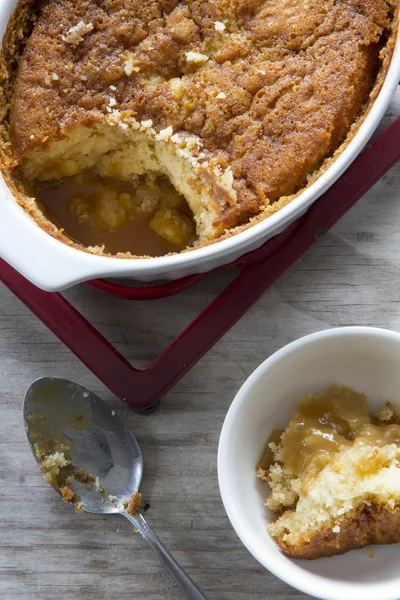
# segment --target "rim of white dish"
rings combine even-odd
[[[295,562],[291,567],[288,563],[279,560],[280,554],[275,555],[270,554],[266,561],[266,554],[260,552],[247,543],[247,532],[235,508],[231,506],[230,499],[228,492],[229,484],[229,475],[226,468],[227,447],[231,439],[231,430],[234,426],[237,413],[254,384],[265,372],[285,356],[294,352],[305,346],[324,339],[352,336],[363,336],[394,340],[400,344],[400,333],[395,331],[382,328],[363,326],[348,326],[323,330],[302,337],[288,344],[274,353],[260,364],[245,381],[237,393],[228,410],[221,431],[218,448],[218,458],[217,463],[219,488],[225,510],[232,526],[244,546],[257,560],[260,564],[277,577],[297,590],[323,600],[378,600],[400,600],[400,589],[397,582],[382,582],[361,584],[355,583],[330,581],[329,578],[310,573],[302,569],[298,575]]]
[[[48,289],[56,286],[59,290],[94,277],[134,277],[151,279],[166,273],[172,278],[174,273],[181,271],[188,274],[192,268],[200,267],[210,261],[222,260],[226,254],[229,262],[233,253],[244,254],[249,246],[269,235],[275,235],[303,212],[323,193],[335,182],[361,151],[380,121],[396,89],[400,76],[400,36],[397,32],[397,40],[387,75],[380,91],[364,121],[348,145],[330,167],[309,187],[294,200],[266,219],[231,237],[204,247],[187,252],[165,257],[126,259],[94,255],[71,247],[55,239],[43,230],[14,203],[11,199],[11,194],[1,177],[0,194],[0,206],[4,202],[13,213],[9,215],[20,221],[21,226],[30,238],[29,243],[37,244],[38,256],[43,262],[41,281],[49,279]],[[13,234],[4,226],[5,239],[2,247],[0,239],[0,254],[27,277],[33,279],[38,279],[37,270],[18,248],[13,248]],[[0,6],[0,19],[8,21],[8,8],[16,3],[11,1]],[[51,276],[59,280],[56,285],[52,286]],[[68,273],[57,272],[57,268],[62,271],[68,264]],[[5,22],[0,22],[0,30],[4,28]],[[2,219],[9,218],[5,210]]]

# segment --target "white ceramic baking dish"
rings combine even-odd
[[[291,223],[304,213],[317,198],[333,184],[361,151],[382,118],[400,80],[400,45],[398,37],[389,71],[378,97],[352,141],[332,165],[319,179],[288,205],[267,219],[230,238],[190,252],[171,256],[147,259],[119,259],[92,255],[70,247],[55,239],[42,230],[17,204],[0,174],[0,256],[37,286],[48,291],[59,291],[80,282],[100,277],[131,278],[139,281],[172,280],[192,274],[203,273],[234,260],[240,256],[259,247],[270,238],[281,232]],[[0,34],[2,38],[11,13],[16,4],[16,0],[0,0]]]

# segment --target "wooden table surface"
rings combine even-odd
[[[0,291],[0,600],[57,600],[168,600],[182,597],[146,544],[123,517],[76,515],[43,481],[26,440],[22,417],[22,399],[29,384],[40,376],[55,375],[76,380],[104,398],[125,418],[141,445],[145,461],[144,498],[150,505],[146,516],[156,532],[212,600],[299,600],[306,597],[265,571],[240,543],[225,514],[218,491],[216,457],[219,434],[227,410],[238,388],[259,363],[282,346],[303,335],[333,326],[368,325],[400,330],[400,163],[355,206],[330,233],[281,279],[164,399],[159,410],[150,416],[139,416],[125,407],[4,287]],[[108,297],[81,284],[65,294],[110,340],[138,366],[143,366],[206,305],[230,279],[230,273],[217,273],[179,296],[152,302],[130,302]],[[399,92],[383,120],[386,124],[400,113]]]

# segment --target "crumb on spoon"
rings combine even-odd
[[[131,516],[135,514],[139,508],[142,500],[142,495],[141,493],[137,491],[137,492],[133,493],[129,499],[124,503],[124,507],[127,513],[127,514],[132,515]]]

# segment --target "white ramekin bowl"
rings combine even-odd
[[[267,439],[274,429],[285,427],[300,395],[320,391],[334,383],[344,384],[366,394],[372,411],[376,410],[388,400],[400,407],[400,334],[386,330],[363,327],[347,327],[319,332],[297,340],[274,354],[259,366],[239,390],[228,412],[222,429],[218,452],[218,473],[221,495],[228,516],[238,536],[246,547],[260,563],[279,578],[301,591],[324,600],[396,600],[400,598],[400,544],[373,547],[373,559],[363,550],[354,550],[340,556],[319,559],[311,561],[287,558],[278,548],[265,529],[274,516],[264,505],[269,486],[257,481],[255,474],[256,464],[261,455]]]
[[[270,238],[280,233],[291,223],[304,214],[313,202],[335,182],[362,150],[383,116],[400,80],[400,43],[398,38],[390,68],[381,90],[366,118],[351,142],[327,171],[291,203],[264,221],[233,237],[193,251],[172,256],[147,259],[121,259],[97,256],[72,248],[53,238],[36,225],[28,215],[16,204],[15,200],[0,174],[0,256],[40,288],[50,291],[62,290],[77,283],[99,277],[130,278],[140,281],[173,280],[192,274],[202,273],[231,262],[246,253],[259,247]],[[17,0],[0,0],[0,39],[2,39],[9,17],[17,4]]]

